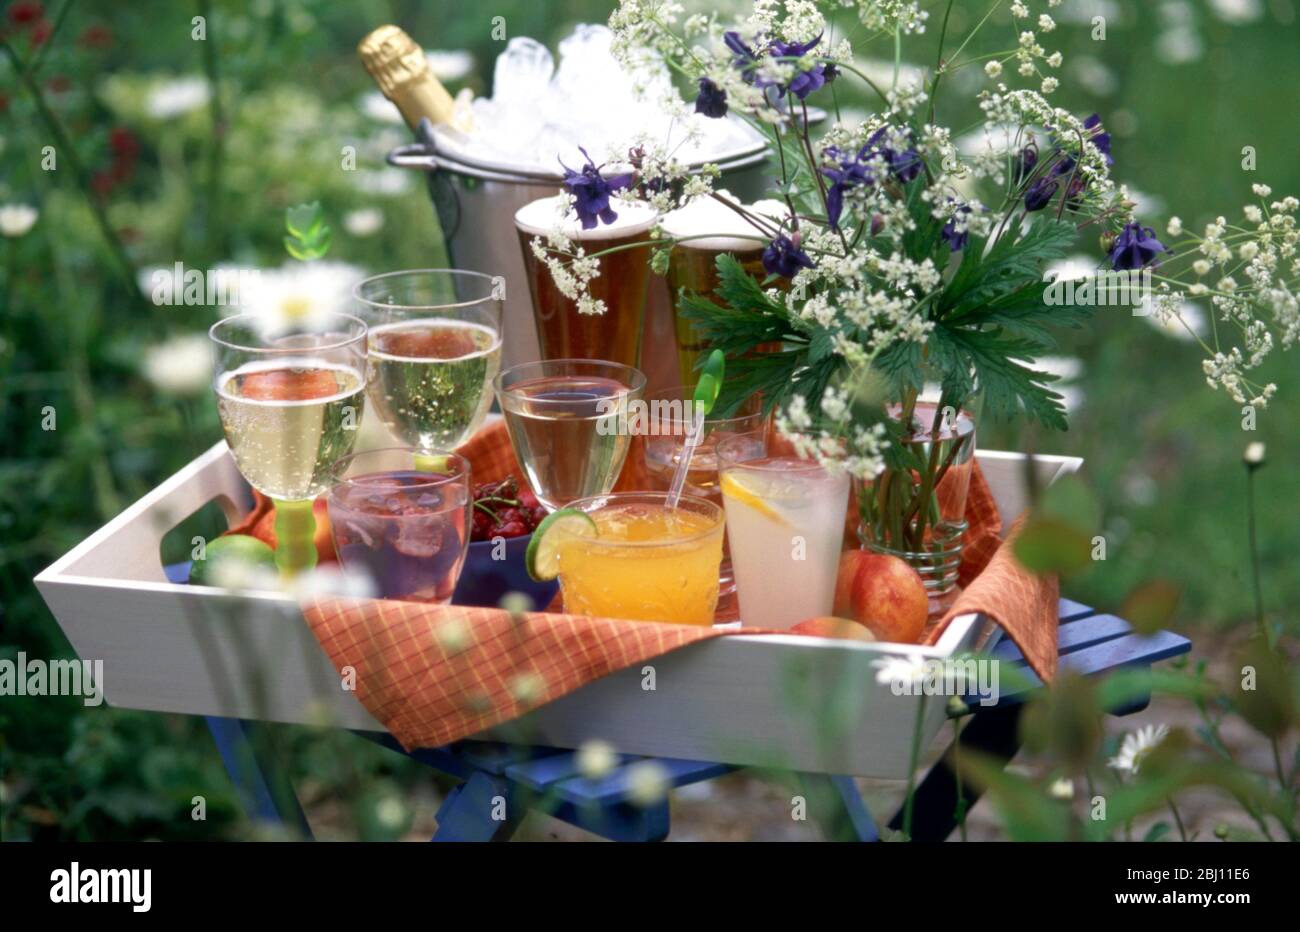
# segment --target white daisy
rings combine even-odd
[[[1122,773],[1137,774],[1142,762],[1165,738],[1170,731],[1164,723],[1157,725],[1146,725],[1136,731],[1125,735],[1118,755],[1108,760],[1108,766]]]
[[[366,93],[360,98],[359,105],[363,113],[369,118],[378,122],[394,124],[402,124],[404,121],[399,108],[378,91],[371,91]]]
[[[32,227],[40,215],[37,209],[28,205],[20,204],[13,204],[0,206],[0,234],[6,237],[15,238],[26,234]]]
[[[365,276],[363,270],[345,263],[313,261],[288,264],[277,269],[262,271],[240,294],[242,311],[259,315],[262,331],[269,334],[280,333],[293,328],[320,329],[329,314],[348,312],[351,306],[351,288]]]
[[[462,80],[473,70],[475,63],[474,55],[466,50],[426,50],[426,57],[431,71],[435,77],[444,82],[452,82]]]
[[[146,109],[150,116],[160,120],[165,120],[184,115],[207,104],[210,96],[209,84],[205,78],[194,76],[167,81],[159,84],[151,90],[146,101]]]
[[[628,797],[633,803],[645,807],[664,801],[670,788],[670,783],[667,772],[661,764],[653,760],[643,760],[628,768]]]
[[[1074,786],[1072,780],[1065,778],[1059,778],[1052,783],[1049,788],[1049,794],[1052,798],[1060,800],[1069,800],[1073,798],[1074,794]]]
[[[363,208],[348,212],[344,215],[343,222],[344,228],[349,234],[359,238],[372,235],[384,227],[385,218],[383,212],[378,208]]]
[[[211,344],[205,333],[174,336],[146,349],[142,365],[143,375],[162,392],[175,395],[192,395],[205,392],[210,385],[212,369]]]
[[[618,763],[618,756],[612,745],[607,742],[598,740],[591,740],[584,743],[578,750],[576,756],[576,761],[580,773],[588,779],[599,779],[609,774]]]

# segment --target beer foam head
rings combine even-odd
[[[645,202],[612,198],[610,204],[618,216],[612,224],[600,222],[592,229],[584,231],[574,209],[561,214],[565,203],[563,194],[531,201],[515,213],[515,222],[518,228],[528,234],[545,236],[559,227],[570,238],[585,241],[609,239],[648,232],[655,224],[659,214]]]
[[[663,230],[671,237],[695,237],[680,245],[684,248],[693,248],[720,251],[740,251],[762,247],[769,239],[750,221],[713,197],[703,196],[695,199],[684,207],[666,214],[661,223]],[[788,214],[788,206],[776,200],[762,200],[746,207],[750,211],[779,221]],[[739,204],[738,200],[723,190],[716,193],[731,202]]]

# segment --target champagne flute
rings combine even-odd
[[[333,465],[352,450],[364,408],[366,377],[366,323],[345,314],[326,314],[286,327],[275,328],[263,314],[241,314],[219,321],[208,331],[215,349],[215,388],[223,430],[234,461],[250,485],[274,501],[276,508],[277,566],[285,579],[316,565],[312,500],[330,487]]]
[[[501,364],[504,281],[475,271],[428,269],[387,273],[361,281],[353,290],[360,314],[369,326],[370,397],[373,408],[390,432],[430,461],[433,454],[457,447],[480,427],[492,401],[491,384]]]

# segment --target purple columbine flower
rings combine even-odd
[[[1109,133],[1104,131],[1101,120],[1098,114],[1094,113],[1084,121],[1084,128],[1089,131],[1091,141],[1104,156],[1107,166],[1113,166],[1114,160],[1111,154],[1111,137]],[[1092,133],[1093,129],[1099,132]]]
[[[1050,177],[1042,177],[1033,183],[1025,193],[1025,209],[1029,212],[1041,210],[1047,206],[1059,188],[1059,183]]]
[[[835,147],[827,147],[825,155],[836,163],[836,167],[821,169],[821,174],[831,182],[827,191],[827,219],[832,229],[838,229],[838,222],[841,216],[845,191],[861,185],[871,186],[878,181],[868,163],[879,155],[887,164],[889,173],[903,183],[913,180],[920,172],[923,164],[920,154],[912,147],[899,151],[882,144],[886,130],[882,128],[872,135],[856,154],[848,157]]]
[[[847,157],[834,147],[828,147],[825,154],[837,163],[838,167],[821,169],[821,174],[831,182],[827,192],[827,204],[828,222],[833,229],[838,229],[838,222],[842,213],[844,193],[855,186],[875,184],[875,179],[863,158],[869,153],[865,147],[854,156]]]
[[[759,54],[744,43],[738,31],[726,31],[724,35],[724,42],[733,55],[733,66],[739,70],[745,82],[760,88],[772,85],[776,82],[760,78],[757,73]]]
[[[776,40],[771,43],[769,48],[774,56],[784,58],[799,58],[817,46],[820,42],[823,34],[819,33],[815,38],[805,43],[793,43]]]
[[[822,34],[805,43],[795,43],[775,40],[762,47],[762,36],[757,49],[747,46],[738,31],[724,32],[724,42],[733,55],[733,65],[740,71],[745,82],[759,88],[776,87],[782,96],[787,90],[802,100],[836,78],[839,72],[831,63],[818,63],[797,73],[787,88],[779,85],[775,80],[761,76],[758,72],[759,59],[765,54],[776,58],[789,59],[801,58],[820,43]]]
[[[966,246],[969,236],[969,228],[965,219],[971,212],[971,208],[967,205],[960,205],[954,211],[952,216],[942,229],[941,233],[942,239],[949,244],[951,252],[958,252]]]
[[[809,95],[823,87],[828,81],[826,74],[826,65],[818,64],[811,69],[799,72],[790,83],[789,90],[801,101],[806,99]]]
[[[869,138],[864,149],[868,155],[873,151],[878,152],[883,155],[889,164],[891,172],[898,180],[905,183],[914,179],[921,171],[923,164],[921,157],[915,148],[910,145],[906,149],[896,150],[882,143],[888,128],[882,127]],[[908,130],[906,134],[910,142],[912,132]]]
[[[1117,238],[1110,254],[1113,270],[1117,271],[1141,269],[1149,265],[1158,265],[1157,258],[1160,253],[1172,251],[1157,239],[1153,229],[1149,227],[1142,227],[1137,221],[1126,225]]]
[[[710,118],[723,118],[728,111],[727,97],[726,92],[708,77],[701,77],[698,82],[699,92],[695,104],[695,112],[701,113]]]
[[[565,172],[563,188],[575,197],[575,209],[584,230],[595,228],[599,222],[612,225],[618,215],[610,205],[611,195],[631,186],[634,176],[632,172],[604,177],[585,149],[578,147],[587,160],[581,171],[575,171],[561,164]]]
[[[1018,184],[1028,178],[1032,173],[1039,159],[1039,155],[1036,143],[1031,142],[1022,149],[1012,163],[1012,180]]]
[[[762,264],[767,273],[790,279],[802,268],[814,268],[815,264],[809,256],[801,250],[789,237],[781,234],[771,241],[762,254]]]
[[[801,100],[805,100],[810,94],[819,89],[838,75],[838,71],[832,66],[818,62],[810,68],[798,72],[788,85],[788,90]],[[805,43],[791,43],[778,40],[771,43],[769,50],[774,57],[790,59],[800,58],[819,44],[823,34],[819,34],[815,38]]]

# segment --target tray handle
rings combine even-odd
[[[181,522],[213,500],[222,508],[229,526],[236,523],[247,509],[248,487],[230,457],[225,442],[221,441],[124,511],[41,574],[44,578],[65,575],[150,582],[167,582],[161,560],[160,548],[163,537]]]

